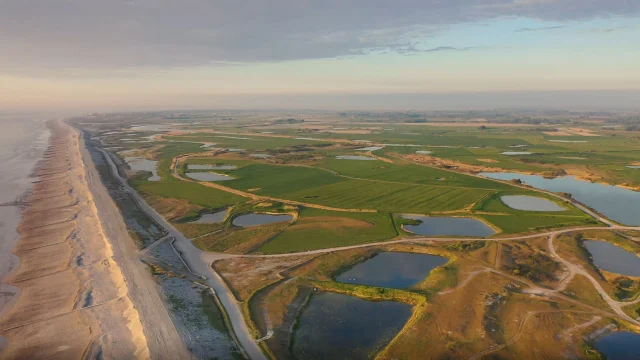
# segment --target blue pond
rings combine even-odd
[[[424,280],[433,269],[447,263],[448,259],[443,257],[425,254],[397,252],[383,252],[355,266],[338,276],[336,280],[343,283],[358,284],[401,289],[410,287]]]

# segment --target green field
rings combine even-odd
[[[395,237],[397,233],[389,213],[352,213],[336,212],[307,208],[303,208],[300,214],[300,218],[291,226],[271,240],[262,245],[256,252],[268,254],[295,252],[326,248],[361,244],[386,240]]]
[[[622,131],[601,136],[551,136],[534,127],[498,127],[414,126],[403,124],[373,126],[343,125],[347,132],[291,127],[270,130],[274,136],[259,133],[263,130],[256,126],[239,127],[230,123],[210,128],[227,133],[198,132],[181,135],[164,136],[166,140],[143,145],[140,148],[153,148],[152,157],[158,160],[162,181],[150,182],[140,175],[130,179],[140,194],[149,197],[186,200],[190,204],[199,206],[198,212],[234,206],[236,211],[270,200],[260,199],[256,201],[196,183],[183,181],[170,176],[169,163],[174,156],[208,151],[200,146],[202,142],[215,143],[215,148],[238,148],[246,150],[218,156],[191,157],[180,163],[179,172],[208,170],[186,170],[188,164],[230,164],[239,167],[234,170],[211,170],[229,175],[235,178],[218,184],[256,195],[354,211],[338,212],[302,207],[299,220],[280,232],[232,229],[222,237],[211,236],[199,240],[203,248],[220,251],[256,251],[270,253],[297,251],[383,240],[395,237],[397,230],[391,219],[395,214],[416,213],[437,216],[472,216],[488,222],[503,234],[527,233],[569,226],[590,226],[598,223],[568,203],[560,203],[568,210],[561,212],[540,212],[515,210],[504,205],[499,197],[505,195],[523,195],[538,196],[558,202],[556,198],[534,191],[454,171],[413,163],[398,156],[412,154],[418,150],[429,150],[434,157],[470,165],[541,174],[560,174],[563,169],[587,169],[618,184],[640,184],[640,170],[626,167],[640,159],[640,140]],[[373,153],[391,161],[360,161],[335,159],[336,155],[368,155],[357,148],[369,146],[364,140],[377,144],[398,144],[384,147]],[[503,151],[528,151],[534,154],[512,156],[502,155]],[[264,159],[249,157],[254,152],[271,154],[272,158]],[[349,221],[374,226],[346,226]],[[372,210],[377,212],[358,212],[354,210]],[[347,133],[352,130],[363,133]],[[318,140],[301,139],[307,137]]]

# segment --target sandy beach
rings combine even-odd
[[[0,320],[0,334],[5,340],[5,348],[0,354],[0,359],[64,359],[97,358],[112,359],[189,358],[158,295],[152,279],[137,258],[136,249],[116,208],[103,186],[77,132],[61,121],[48,122],[52,134],[48,147],[34,171],[36,178],[31,192],[23,201],[22,221],[17,229],[20,237],[12,252],[19,258],[19,265],[6,282],[19,290],[18,300],[4,311]],[[143,323],[152,321],[158,329],[144,328]],[[139,307],[144,307],[145,321],[140,318]],[[132,249],[134,257],[125,252]]]

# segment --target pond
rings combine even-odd
[[[198,164],[188,164],[186,169],[193,170],[236,170],[238,166],[232,165],[220,165]]]
[[[521,195],[514,195],[512,196],[502,196],[501,201],[506,205],[511,208],[519,210],[532,211],[541,211],[550,212],[565,211],[566,209],[560,206],[554,202],[550,200],[538,197],[529,196]]]
[[[234,178],[230,176],[227,175],[208,172],[189,172],[184,174],[190,178],[200,181],[220,181],[233,180]]]
[[[133,171],[142,171],[151,172],[153,175],[146,180],[150,181],[160,181],[161,177],[158,175],[157,168],[157,161],[150,160],[138,157],[125,157],[124,160]]]
[[[518,155],[528,155],[532,154],[532,152],[520,151],[504,151],[506,152],[502,152],[499,154],[511,156]]]
[[[404,326],[411,315],[412,309],[410,305],[391,301],[381,301],[373,302],[346,295],[324,292],[313,295],[299,317],[297,327],[293,335],[292,353],[296,359],[354,359],[369,359],[388,344]]]
[[[634,333],[632,332],[620,331],[618,332],[614,332],[599,339],[595,343],[595,348],[605,356],[607,360],[634,360],[638,359],[640,352],[640,334]]]
[[[256,153],[254,154],[249,154],[249,156],[259,158],[269,158],[274,156],[267,154],[260,154]]]
[[[496,233],[494,229],[482,221],[474,218],[450,217],[434,217],[419,215],[410,215],[406,214],[401,216],[406,219],[418,220],[422,222],[417,225],[403,225],[403,228],[413,233],[424,236],[444,235],[461,236],[476,236],[481,237],[490,236]]]
[[[427,155],[432,154],[432,151],[423,150],[419,150],[414,152],[417,154]]]
[[[268,224],[280,222],[284,222],[292,220],[293,216],[289,214],[268,214],[253,213],[249,214],[241,215],[233,219],[232,224],[236,226],[244,227],[248,227]]]
[[[336,280],[343,283],[368,285],[375,286],[401,289],[413,286],[424,280],[433,269],[447,263],[448,259],[444,257],[425,254],[398,252],[383,252],[365,261],[354,266],[345,272],[339,275]]]
[[[640,192],[636,192],[631,190],[604,184],[595,183],[579,180],[571,176],[567,176],[550,179],[546,179],[541,176],[512,173],[480,173],[480,175],[493,179],[506,180],[520,179],[528,185],[541,189],[554,192],[561,192],[570,193],[573,198],[605,215],[612,220],[628,225],[640,225]]]
[[[221,223],[225,218],[227,214],[227,209],[226,209],[213,213],[206,213],[201,215],[197,220],[189,222],[189,223],[194,224],[204,224]]]
[[[518,148],[527,147],[531,145],[524,144],[521,144],[517,145],[509,145],[510,148]]]
[[[632,166],[626,166],[627,168],[634,169],[640,169],[640,166],[634,165]]]
[[[585,240],[584,244],[591,255],[596,266],[606,271],[623,275],[632,276],[640,276],[640,259],[637,255],[622,248],[605,241]]]
[[[337,158],[335,159],[354,160],[362,160],[366,161],[373,160],[378,160],[375,158],[364,156],[345,155],[340,155],[335,157]]]
[[[383,148],[382,146],[368,146],[370,147],[366,147],[355,149],[357,151],[374,151],[379,150]]]

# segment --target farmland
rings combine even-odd
[[[411,311],[406,323],[385,341],[364,352],[380,359],[411,358],[512,358],[581,356],[595,353],[586,336],[606,326],[636,331],[639,286],[637,278],[608,272],[597,267],[584,245],[585,240],[602,240],[637,255],[637,233],[614,228],[605,230],[601,218],[567,193],[539,191],[520,181],[493,181],[478,174],[487,171],[506,171],[552,177],[572,175],[579,179],[633,187],[640,185],[640,144],[637,132],[606,126],[605,121],[562,125],[513,123],[441,118],[437,122],[408,123],[402,114],[350,113],[306,114],[305,121],[282,121],[280,113],[231,113],[224,116],[204,115],[196,120],[164,120],[160,114],[122,124],[99,121],[89,129],[97,144],[112,154],[122,175],[147,202],[177,228],[196,254],[210,262],[239,305],[253,339],[264,338],[258,346],[272,358],[290,358],[314,303],[328,294],[401,305]],[[392,251],[445,258],[425,278],[407,288],[390,288],[338,282],[338,275],[381,254]],[[469,217],[495,230],[494,236],[450,235],[446,226],[428,237],[409,232],[421,222],[407,218],[407,214],[452,220]],[[503,196],[530,196],[551,202],[558,210],[520,210],[508,206]],[[147,170],[132,170],[126,159],[134,156],[157,162],[158,180],[151,180]],[[241,224],[236,220],[249,215],[285,217],[272,223]],[[161,130],[132,130],[127,126],[153,120],[174,128]],[[196,180],[187,174],[195,172],[227,176],[219,181]],[[224,214],[214,223],[193,222],[216,213]],[[337,327],[346,322],[330,315]],[[379,276],[396,276],[383,268]],[[361,160],[342,160],[338,156],[354,157]],[[360,314],[359,318],[368,319],[375,314]]]

